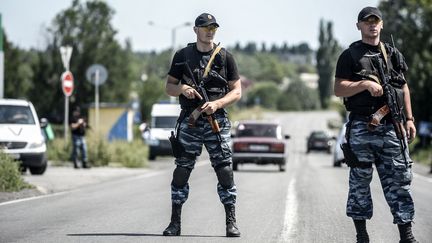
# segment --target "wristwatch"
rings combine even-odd
[[[415,118],[412,116],[405,119],[408,121],[409,121],[409,120],[413,122],[415,122]]]

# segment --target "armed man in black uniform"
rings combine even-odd
[[[371,219],[373,213],[373,209],[370,185],[372,178],[374,164],[379,176],[385,197],[393,216],[393,223],[397,224],[400,234],[400,243],[413,243],[417,242],[413,236],[411,223],[414,218],[414,205],[410,188],[412,177],[412,161],[408,153],[407,139],[415,139],[416,130],[412,113],[409,88],[403,73],[408,69],[403,56],[395,47],[380,41],[380,35],[383,24],[381,11],[374,7],[365,7],[359,12],[357,26],[361,33],[362,40],[353,43],[340,55],[336,69],[336,77],[334,89],[336,96],[343,97],[346,108],[350,113],[346,134],[347,142],[342,146],[347,164],[350,168],[349,183],[349,191],[346,211],[347,215],[353,219],[357,234],[357,243],[369,243],[369,237],[366,227],[366,220]]]
[[[213,42],[216,31],[219,26],[214,16],[204,12],[196,18],[194,29],[198,40],[175,53],[169,72],[166,85],[166,93],[171,96],[178,96],[182,110],[177,122],[177,126],[170,139],[173,149],[176,167],[174,171],[171,186],[172,212],[170,225],[164,230],[163,235],[168,236],[178,236],[181,232],[181,209],[189,194],[189,186],[188,182],[190,174],[194,167],[197,158],[201,153],[203,144],[205,145],[210,157],[211,164],[218,178],[217,190],[220,200],[224,206],[226,214],[226,237],[239,237],[240,233],[236,224],[235,209],[237,190],[234,180],[231,166],[232,160],[232,153],[230,147],[230,131],[231,125],[224,108],[237,101],[241,98],[241,84],[235,61],[231,54],[226,50]]]

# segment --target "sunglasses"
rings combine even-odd
[[[370,17],[366,19],[361,21],[362,22],[368,25],[375,24],[377,24],[381,22],[381,19],[380,19],[376,17]]]
[[[200,27],[207,32],[215,32],[218,28],[217,26],[211,25],[210,26]]]

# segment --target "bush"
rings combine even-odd
[[[105,140],[99,139],[94,136],[88,136],[86,137],[88,156],[88,160],[92,166],[107,166],[113,163],[122,165],[122,166],[134,168],[139,167],[143,167],[147,166],[148,148],[141,140],[136,140],[131,143],[123,141],[107,142]],[[47,149],[48,158],[52,163],[54,165],[64,165],[65,161],[70,161],[70,157],[72,149],[71,141],[66,142],[62,139],[55,139],[48,143],[48,151]]]
[[[125,167],[134,168],[140,167],[144,167],[147,163],[148,151],[148,146],[144,146],[141,140],[136,140],[131,143],[117,141],[109,144],[109,152],[112,156],[112,161],[117,162],[121,164]]]
[[[32,188],[32,186],[24,181],[21,175],[19,163],[15,161],[6,154],[0,151],[0,191],[12,192],[13,191],[19,191],[26,188]]]

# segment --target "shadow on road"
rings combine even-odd
[[[81,233],[79,234],[67,234],[67,236],[136,236],[142,236],[161,237],[171,237],[169,236],[164,236],[161,234],[141,233]],[[181,235],[179,236],[171,236],[174,237],[190,237],[209,238],[226,238],[226,236],[221,236],[201,235]]]

